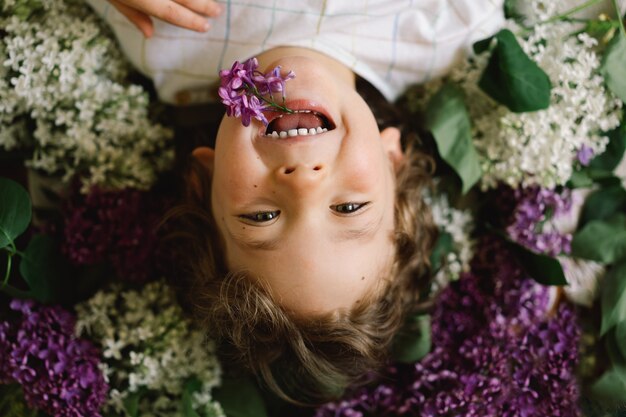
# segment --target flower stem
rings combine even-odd
[[[262,96],[258,96],[259,98],[273,107],[274,107],[285,113],[286,113],[290,114],[295,112],[294,111],[286,107],[287,106],[277,104],[275,101],[266,99]]]
[[[623,16],[621,15],[620,8],[618,4],[617,0],[612,0],[613,5],[618,19],[621,34],[626,37],[626,31],[625,29]]]
[[[588,1],[567,11],[563,13],[540,22],[537,23],[540,25],[547,24],[562,20],[570,16],[571,15],[583,10],[596,4],[604,0],[588,0]]]
[[[287,106],[277,104],[273,99],[273,97],[270,92],[270,97],[271,99],[269,100],[259,93],[258,89],[253,84],[251,93],[261,100],[273,107],[276,108],[285,113],[291,114],[295,112],[294,111],[286,107]],[[284,103],[284,99],[283,97],[283,101]]]
[[[8,283],[8,282],[12,267],[12,260],[13,254],[9,252],[7,252],[7,262],[5,274],[2,284],[2,286],[0,286],[0,289],[5,287]]]

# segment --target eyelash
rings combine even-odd
[[[332,206],[331,207],[337,214],[342,215],[350,215],[360,210],[364,207],[370,203],[368,202],[361,203],[353,202],[347,202],[349,203],[344,203]],[[340,207],[346,207],[350,208],[347,211],[343,212],[338,209]]]
[[[274,211],[262,211],[249,214],[244,214],[239,216],[240,218],[256,223],[266,223],[276,219],[280,214],[280,210]],[[369,202],[359,203],[353,202],[349,202],[331,206],[329,207],[339,215],[350,215],[360,210],[370,203]],[[339,208],[344,207],[348,210],[343,211]]]
[[[244,214],[239,216],[240,218],[256,223],[265,223],[271,221],[275,219],[280,215],[280,211],[262,211],[249,214]],[[266,216],[269,216],[269,218],[262,218]]]

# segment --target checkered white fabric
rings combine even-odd
[[[109,23],[119,40],[125,53],[137,69],[153,80],[161,99],[166,102],[176,104],[179,91],[205,90],[217,82],[219,69],[229,68],[235,60],[244,60],[276,46],[297,46],[315,49],[340,61],[377,87],[389,100],[393,100],[411,84],[420,83],[441,75],[464,56],[473,42],[490,35],[499,29],[503,23],[502,0],[222,0],[225,10],[222,16],[211,21],[212,27],[207,33],[197,33],[155,20],[155,33],[151,39],[145,39],[139,31],[105,0],[86,0]],[[199,93],[194,101],[204,101],[206,97]]]

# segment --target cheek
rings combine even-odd
[[[239,204],[260,188],[264,177],[264,169],[258,157],[248,152],[235,152],[224,154],[217,154],[212,184],[215,198],[227,200],[230,204]]]
[[[232,204],[239,205],[248,200],[251,194],[258,190],[262,179],[257,170],[253,169],[249,166],[243,164],[239,167],[233,164],[229,170],[221,175],[216,175],[213,184],[213,188],[216,193],[216,197],[226,199]]]
[[[346,165],[347,178],[352,186],[364,191],[383,186],[388,175],[388,163],[381,156],[378,152],[373,152],[369,150],[362,149],[354,153],[354,157],[350,158]]]

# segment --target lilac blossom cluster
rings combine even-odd
[[[94,186],[88,195],[78,195],[68,203],[65,212],[62,249],[72,262],[78,265],[91,265],[106,261],[111,263],[118,277],[135,281],[143,281],[151,275],[151,261],[157,248],[156,226],[161,215],[154,209],[162,204],[153,204],[147,199],[152,198],[148,193],[130,189],[119,191],[104,191]]]
[[[581,415],[577,403],[579,393],[575,373],[578,360],[578,344],[580,332],[573,309],[568,305],[562,304],[553,312],[549,313],[549,289],[538,285],[526,277],[514,260],[507,246],[497,239],[488,237],[482,240],[472,266],[472,272],[463,275],[459,281],[452,283],[439,295],[432,318],[433,350],[420,362],[410,365],[394,365],[389,367],[378,385],[360,389],[342,401],[325,405],[317,410],[316,417],[414,416],[427,417],[457,416],[462,417],[509,417],[518,416],[533,417],[554,416],[573,417]]]
[[[222,102],[227,108],[227,115],[233,117],[241,117],[243,126],[249,126],[252,117],[267,125],[268,121],[263,112],[273,108],[283,111],[290,111],[285,107],[280,105],[274,101],[273,93],[282,93],[283,103],[285,98],[285,82],[295,77],[294,71],[289,71],[285,76],[281,75],[281,66],[276,67],[264,75],[258,69],[258,59],[251,58],[242,63],[236,60],[230,70],[223,70],[219,72],[221,83],[218,92]],[[269,99],[264,96],[269,95]]]
[[[74,336],[75,319],[70,313],[59,307],[38,306],[32,301],[13,300],[9,307],[21,315],[15,320],[0,322],[0,383],[19,383],[22,387],[25,400],[30,407],[41,410],[54,417],[100,417],[99,410],[106,400],[108,387],[99,368],[100,353],[92,343]]]
[[[572,206],[571,193],[566,189],[560,192],[535,186],[517,189],[514,193],[517,202],[512,221],[507,228],[507,232],[514,241],[534,251],[552,256],[570,252],[572,235],[559,232],[552,224],[553,219],[568,213]]]

